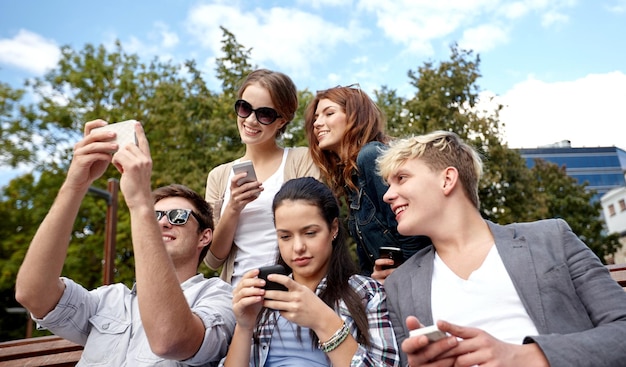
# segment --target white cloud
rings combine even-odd
[[[565,22],[569,19],[563,11],[574,6],[578,0],[523,0],[519,1],[493,0],[453,0],[443,1],[421,0],[360,0],[358,8],[375,15],[377,26],[394,42],[404,45],[413,53],[431,56],[433,52],[432,41],[458,38],[456,33],[469,28],[463,36],[466,42],[474,44],[483,49],[488,49],[502,42],[508,42],[507,31],[496,25],[503,21],[517,20],[532,15],[537,15],[544,27]],[[484,41],[479,43],[479,37],[489,37]],[[487,29],[496,33],[486,33]]]
[[[463,36],[459,42],[459,46],[463,49],[472,50],[478,53],[484,52],[493,49],[498,45],[507,43],[509,39],[507,31],[501,27],[494,24],[485,24],[472,28],[468,29],[463,32]]]
[[[369,57],[367,56],[360,56],[352,59],[351,62],[355,64],[367,64],[369,60]]]
[[[542,20],[541,24],[546,28],[561,24],[567,23],[569,21],[569,17],[559,12],[553,12],[551,11],[546,13],[542,16]]]
[[[499,11],[500,13],[508,19],[518,19],[523,17],[528,14],[530,10],[528,6],[525,3],[518,1],[510,3],[503,4]]]
[[[521,147],[530,148],[567,140],[575,147],[616,146],[625,149],[626,145],[623,134],[626,123],[626,111],[623,107],[623,103],[626,98],[626,74],[618,71],[605,74],[590,74],[583,78],[572,81],[549,83],[530,78],[514,87],[498,99],[505,106],[500,117],[505,126],[505,135],[510,147],[517,148]]]
[[[162,47],[167,48],[172,48],[179,44],[179,39],[178,35],[174,32],[170,31],[169,26],[162,22],[156,22],[155,26],[159,36],[161,38],[160,42]]]
[[[346,0],[297,0],[296,3],[300,6],[309,6],[315,9],[319,9],[326,6],[339,7],[341,6],[346,7],[352,7],[352,1]]]
[[[237,42],[248,48],[252,48],[251,56],[252,62],[261,64],[272,63],[293,77],[309,74],[312,65],[328,61],[328,57],[334,54],[335,48],[342,44],[354,44],[367,35],[367,31],[354,22],[348,21],[343,27],[333,24],[314,14],[304,12],[300,10],[277,7],[266,9],[259,8],[247,9],[217,4],[213,5],[201,5],[191,10],[187,21],[189,30],[199,43],[210,50],[212,54],[221,54],[222,26],[237,36]]]
[[[620,14],[626,12],[626,0],[616,0],[611,3],[612,4],[605,5],[605,8],[610,12]]]
[[[139,37],[134,35],[130,35],[127,40],[123,40],[122,44],[125,52],[132,54],[136,54],[147,59],[152,60],[154,56],[165,62],[173,61],[175,62],[179,61],[171,51],[179,44],[179,38],[177,34],[170,31],[167,25],[160,22],[156,22],[153,29],[147,36],[147,40],[144,40]],[[110,51],[115,51],[115,41],[119,37],[113,34],[108,36],[107,47]]]
[[[13,39],[0,39],[0,64],[6,64],[36,74],[43,74],[48,70],[56,66],[61,54],[59,48],[53,40],[46,39],[38,34],[22,29],[18,33]]]

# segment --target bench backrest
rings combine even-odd
[[[57,336],[44,336],[10,341],[0,343],[0,365],[4,367],[43,366],[67,367],[76,365],[80,358],[84,347]]]
[[[625,290],[626,292],[626,264],[614,264],[610,265],[606,265],[609,270],[612,278],[618,282]]]

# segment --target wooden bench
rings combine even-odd
[[[5,367],[47,366],[64,367],[75,366],[81,357],[83,347],[74,343],[57,336],[44,336],[3,342],[0,342],[0,366]]]
[[[612,278],[621,285],[624,289],[626,292],[626,264],[614,264],[610,265],[606,265],[609,270]]]

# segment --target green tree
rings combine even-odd
[[[491,110],[481,107],[490,104],[479,104],[481,90],[477,83],[480,76],[480,58],[471,51],[462,50],[453,44],[450,59],[439,63],[427,62],[415,71],[409,70],[408,75],[411,84],[418,90],[413,97],[406,99],[398,96],[395,91],[384,87],[376,93],[376,100],[388,118],[388,132],[393,136],[399,137],[426,133],[437,130],[453,131],[479,150],[484,157],[485,173],[480,187],[481,211],[485,217],[500,223],[534,219],[545,213],[545,207],[541,206],[542,199],[535,188],[534,180],[519,154],[501,143],[499,112],[503,106],[497,105]]]
[[[535,159],[531,171],[536,180],[539,190],[545,194],[547,210],[545,218],[561,218],[567,221],[574,232],[604,261],[620,248],[617,235],[604,236],[604,223],[600,216],[601,208],[601,202],[592,200],[596,191],[587,189],[588,183],[579,184],[577,180],[567,175],[565,166],[561,167],[555,164],[539,159]]]
[[[374,99],[379,107],[381,109],[387,120],[387,134],[393,137],[401,137],[415,134],[419,131],[413,125],[407,105],[407,99],[397,95],[397,91],[389,88],[386,86],[382,86],[380,90],[374,91]]]
[[[0,228],[4,239],[0,247],[0,297],[13,299],[14,278],[31,239],[50,206],[62,181],[71,158],[73,144],[81,138],[84,122],[98,118],[114,122],[129,119],[141,120],[149,140],[154,164],[153,187],[175,182],[185,184],[200,192],[204,192],[207,172],[214,166],[243,153],[237,129],[232,93],[211,93],[193,61],[178,65],[155,59],[148,63],[141,62],[136,55],[127,54],[118,41],[114,50],[88,45],[78,52],[64,46],[58,66],[45,75],[27,84],[40,102],[16,108],[21,94],[2,85],[2,119],[3,135],[10,118],[20,122],[20,132],[40,138],[36,146],[41,154],[34,156],[34,173],[14,179],[1,193],[0,213],[12,220],[3,221]],[[91,289],[101,284],[106,204],[101,198],[89,196],[83,200],[73,231],[73,236],[63,273]],[[127,208],[120,194],[116,242],[115,281],[132,284],[134,277],[134,264]],[[225,29],[224,58],[218,61],[218,68],[222,65],[223,84],[237,88],[242,76],[250,71],[247,53],[237,54],[243,49]],[[111,166],[106,174],[93,185],[103,190],[108,178],[119,178],[119,172]],[[9,159],[17,153],[6,151]]]
[[[0,156],[0,165],[7,165],[15,167],[20,163],[25,163],[30,162],[33,150],[30,149],[31,136],[23,121],[19,116],[20,108],[20,102],[22,99],[25,91],[21,89],[15,89],[5,83],[0,83],[0,145],[2,148],[2,153]]]

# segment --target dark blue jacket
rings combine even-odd
[[[348,190],[349,210],[348,226],[350,233],[357,245],[357,252],[362,273],[369,276],[373,270],[374,261],[379,258],[379,248],[387,246],[400,247],[406,260],[419,250],[431,244],[430,239],[424,236],[413,236],[409,237],[400,235],[397,231],[397,222],[389,204],[383,202],[383,196],[389,187],[377,173],[376,159],[386,147],[382,142],[371,142],[362,147],[357,157],[358,172],[353,173],[353,181],[358,188],[356,192]]]

